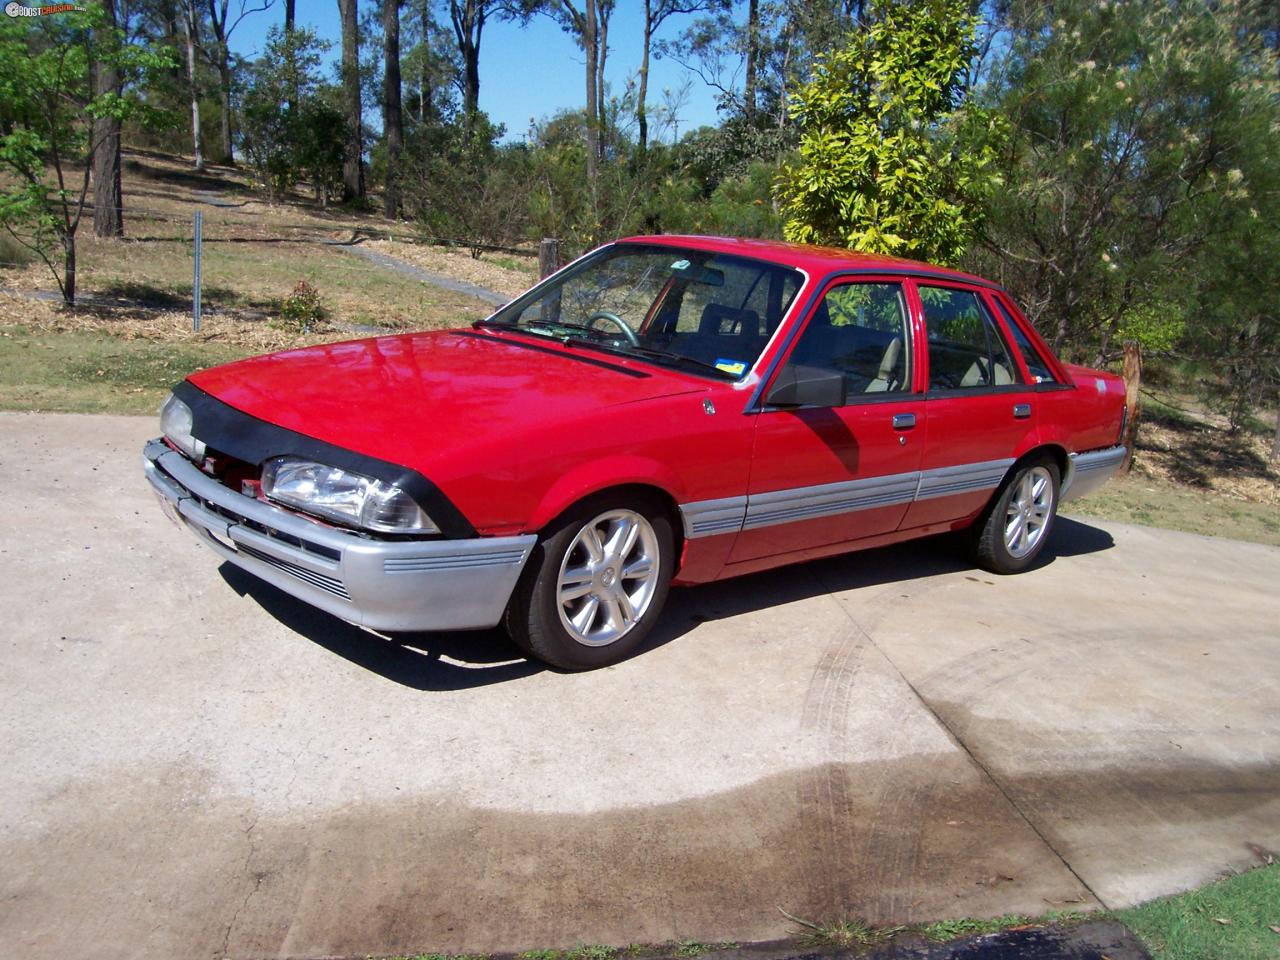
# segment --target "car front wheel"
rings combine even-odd
[[[1030,567],[1048,540],[1056,514],[1060,482],[1058,464],[1046,459],[1026,463],[1013,474],[975,526],[973,543],[975,558],[982,567],[1002,575],[1020,572]]]
[[[506,626],[514,641],[530,655],[566,670],[585,670],[616,663],[636,650],[660,615],[671,581],[674,555],[674,536],[670,519],[660,505],[641,498],[597,497],[568,512],[542,539],[507,609]]]

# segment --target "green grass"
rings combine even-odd
[[[1136,475],[1115,478],[1087,497],[1063,504],[1063,514],[1071,516],[1097,518],[1280,546],[1280,510],[1275,505],[1239,500],[1186,486]]]
[[[172,386],[195,370],[241,358],[252,351],[225,344],[124,340],[109,336],[75,332],[37,333],[18,327],[0,327],[0,409],[92,413],[154,414]]]
[[[887,940],[905,929],[899,926],[889,927],[874,927],[859,918],[844,917],[816,922],[794,916],[778,908],[784,917],[798,925],[793,935],[795,942],[804,949],[847,949],[867,947]]]
[[[937,921],[920,927],[918,932],[927,939],[936,942],[944,942],[960,938],[992,933],[1007,929],[1033,924],[1056,922],[1047,918],[1036,919],[1020,915],[1007,915],[994,918],[962,918]]]
[[[1128,910],[1116,912],[1112,915],[1141,938],[1155,960],[1263,960],[1280,956],[1280,864],[1264,867],[1211,884],[1185,894],[1162,899]]]
[[[727,941],[712,943],[704,943],[690,938],[676,942],[672,951],[677,958],[696,958],[715,951],[737,949],[739,944]]]

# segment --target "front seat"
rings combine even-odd
[[[898,367],[902,349],[902,342],[900,337],[895,336],[890,341],[885,350],[876,376],[866,387],[865,392],[886,392],[898,389],[901,385],[898,378]]]

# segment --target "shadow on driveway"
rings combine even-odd
[[[237,594],[250,597],[282,625],[353,663],[404,686],[423,691],[454,691],[519,679],[552,668],[526,659],[501,628],[478,631],[396,634],[387,639],[310,606],[227,562],[218,567],[220,575]],[[696,587],[673,590],[659,624],[634,656],[641,656],[694,630],[698,625],[832,593],[976,569],[949,537],[932,537],[887,547],[851,553]],[[1051,539],[1032,569],[1040,569],[1056,560],[1109,550],[1115,543],[1108,532],[1071,518],[1057,517]]]

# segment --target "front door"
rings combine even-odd
[[[844,375],[846,400],[839,405],[788,407],[768,404],[768,383],[757,419],[745,523],[729,557],[730,564],[793,553],[896,531],[916,491],[924,431],[922,384],[915,383],[912,325],[903,284],[895,280],[860,280],[835,280],[825,290],[776,374],[787,375],[787,365],[800,370],[837,371]]]

